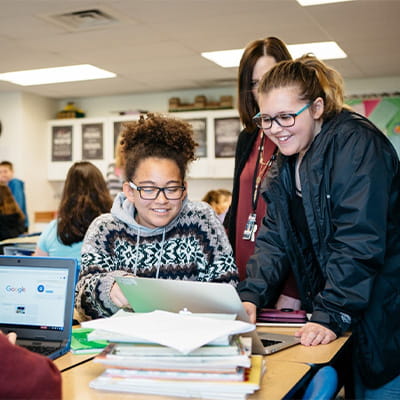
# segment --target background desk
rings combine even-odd
[[[132,393],[108,392],[89,388],[89,382],[97,377],[104,371],[105,367],[101,364],[89,361],[83,364],[78,365],[62,373],[62,381],[63,399],[74,400],[122,400],[126,399],[145,400],[176,400],[181,398],[167,396],[151,395]],[[282,361],[267,360],[266,368],[266,372],[263,377],[260,390],[247,398],[250,400],[275,400],[280,399],[285,396],[288,392],[310,372],[311,367],[306,364]]]

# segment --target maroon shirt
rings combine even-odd
[[[10,343],[7,336],[0,333],[0,399],[29,399],[52,400],[61,399],[61,374],[53,362],[46,357],[29,351],[17,345]]]
[[[258,151],[261,141],[261,136],[258,135],[250,155],[240,176],[240,191],[237,211],[236,226],[236,244],[235,249],[236,261],[239,272],[239,279],[242,280],[246,277],[246,265],[249,258],[254,252],[255,242],[248,240],[244,240],[242,237],[249,216],[253,211],[252,204],[254,171],[256,167],[259,151]],[[256,223],[258,227],[256,234],[257,235],[263,218],[266,212],[266,204],[260,193],[257,203],[256,210]],[[263,159],[266,161],[271,159],[276,147],[266,136],[264,146]]]

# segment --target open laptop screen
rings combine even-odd
[[[53,268],[14,266],[10,266],[0,265],[0,307],[2,311],[1,323],[7,325],[8,327],[37,329],[40,330],[64,330],[65,306],[67,292],[68,272],[68,268]]]
[[[74,304],[74,293],[77,270],[77,261],[71,258],[15,256],[0,256],[0,328],[4,333],[15,332],[20,340],[43,340],[62,341],[69,340],[72,326],[72,320]]]

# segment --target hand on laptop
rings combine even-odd
[[[256,323],[257,309],[256,305],[250,302],[245,302],[247,301],[243,302],[243,306],[245,309],[249,317],[249,322],[254,324]]]
[[[296,332],[295,331],[295,336],[300,338],[301,345],[309,346],[313,346],[321,344],[327,344],[336,339],[337,337],[335,333],[329,329],[319,324],[311,322],[308,322]]]
[[[6,335],[10,343],[14,344],[14,345],[16,344],[16,340],[17,336],[15,332],[11,332]],[[0,334],[3,334],[4,335],[2,331],[0,329]]]
[[[115,282],[110,292],[110,296],[115,305],[121,308],[129,307],[129,305],[128,301],[122,292],[118,284],[116,283]]]

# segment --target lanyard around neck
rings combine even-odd
[[[252,186],[252,209],[254,214],[256,211],[257,205],[261,190],[261,183],[263,178],[271,166],[273,162],[276,158],[276,149],[268,161],[269,162],[264,162],[263,157],[265,138],[266,135],[264,133],[261,129],[261,139],[258,151],[255,169],[254,170]]]

